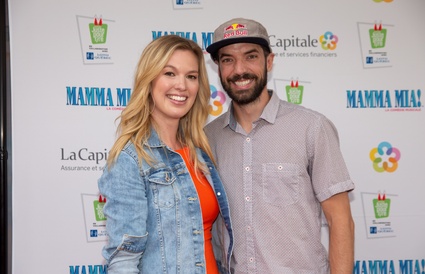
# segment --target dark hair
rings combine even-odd
[[[264,56],[265,57],[266,57],[271,53],[269,47],[263,46],[265,45],[260,45],[263,50]],[[217,61],[218,59],[218,53],[220,49],[219,49],[210,55],[212,56],[211,57],[213,61]]]

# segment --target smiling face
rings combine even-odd
[[[179,119],[188,113],[195,101],[199,88],[199,79],[198,81],[199,70],[198,61],[196,56],[193,52],[186,50],[176,50],[158,76],[152,81],[152,98],[154,102],[154,108],[152,114],[153,119],[158,122],[168,122],[175,121],[178,123]]]
[[[273,54],[269,54],[266,58],[264,55],[264,51],[260,45],[249,43],[236,43],[224,47],[219,50],[217,63],[219,67],[220,80],[224,89],[232,100],[239,105],[245,105],[251,103],[257,99],[262,92],[266,90],[267,80],[267,72],[271,70],[273,59]]]

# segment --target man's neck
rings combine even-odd
[[[251,132],[253,122],[257,121],[270,99],[270,96],[268,92],[267,88],[265,88],[259,97],[253,102],[249,104],[245,105],[239,105],[232,101],[233,106],[234,116],[236,120],[241,126],[245,131],[247,133]]]

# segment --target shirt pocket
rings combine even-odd
[[[157,170],[151,174],[148,179],[150,184],[149,183],[153,196],[153,200],[155,205],[160,208],[170,208],[174,207],[178,198],[178,193],[175,187],[175,183],[177,179],[171,170],[165,169]]]
[[[293,204],[297,202],[299,197],[299,175],[300,171],[298,165],[289,163],[266,163],[262,165],[262,189],[263,198],[266,202],[276,206],[284,207]]]

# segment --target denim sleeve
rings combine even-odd
[[[108,263],[108,273],[139,273],[138,268],[143,252],[144,252],[147,239],[146,223],[147,217],[147,204],[145,184],[140,174],[138,164],[136,160],[125,152],[121,152],[115,163],[109,170],[107,166],[98,182],[98,185],[101,195],[106,198],[106,203],[103,210],[107,219],[106,224],[106,228],[109,238],[108,242],[103,249],[103,255]]]

